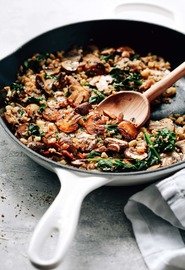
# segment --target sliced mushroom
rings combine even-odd
[[[95,86],[96,86],[99,91],[103,91],[107,89],[109,86],[109,84],[111,84],[113,80],[112,76],[108,75],[100,75],[102,76],[98,75],[100,76],[96,76],[91,79],[89,83],[90,85]]]
[[[35,83],[36,81],[36,86],[39,90],[44,91],[49,95],[52,95],[53,93],[54,83],[56,80],[57,79],[53,78],[44,79],[42,75],[38,74],[36,76]]]
[[[171,152],[173,153],[167,154],[162,154],[161,157],[162,166],[165,167],[163,166],[168,166],[172,164],[176,163],[182,160],[182,154],[178,153],[175,151]]]
[[[105,130],[105,128],[106,120],[101,117],[103,116],[98,113],[93,113],[95,114],[90,115],[86,121],[85,123],[85,127],[86,129],[89,134],[103,134]]]
[[[43,142],[39,142],[31,141],[33,142],[29,142],[27,145],[29,148],[35,151],[40,153],[42,150],[45,150],[45,144]]]
[[[117,116],[110,112],[106,110],[104,110],[103,113],[104,115],[109,117],[110,118],[115,120],[116,118],[117,120]],[[123,119],[122,118],[122,120],[123,120]]]
[[[130,123],[132,122],[126,121],[125,120],[123,121],[122,122],[118,124],[118,128],[121,134],[123,134],[124,137],[129,140],[135,139],[138,133],[138,131],[134,124]]]
[[[44,88],[44,81],[43,77],[39,74],[37,74],[35,79],[36,85],[37,88],[41,90],[45,89]]]
[[[73,72],[77,70],[79,65],[79,62],[72,60],[66,60],[61,63],[61,67],[66,71]]]
[[[70,133],[73,132],[78,129],[78,121],[81,117],[81,115],[77,114],[76,115],[73,111],[63,110],[62,109],[60,118],[56,121],[56,124],[59,129],[60,130],[66,133]]]
[[[88,100],[90,96],[90,94],[89,90],[84,87],[83,87],[79,84],[72,84],[69,88],[69,92],[71,93],[69,97],[67,99],[69,103],[75,105],[73,106],[77,106],[83,102],[89,101]]]
[[[74,46],[64,55],[66,59],[68,59],[79,62],[81,59],[83,51],[81,47],[77,46]]]
[[[80,113],[78,114],[85,116],[83,115],[87,115],[92,108],[92,106],[89,102],[85,102],[79,105],[75,108],[75,112]]]
[[[145,159],[147,157],[147,153],[145,152],[141,152],[137,151],[137,147],[130,147],[126,149],[125,148],[125,152],[124,150],[125,157],[132,159],[141,160]]]
[[[77,159],[73,161],[71,161],[71,163],[72,165],[78,167],[82,166],[86,160],[84,159]]]
[[[59,73],[60,73],[60,66],[56,66],[58,67],[45,67],[44,71],[46,75],[50,76],[55,75]]]
[[[28,128],[29,124],[28,123],[24,123],[20,125],[19,125],[16,132],[17,137],[22,138],[28,138],[28,134],[29,136],[28,132]]]
[[[148,128],[149,128],[149,131],[156,130],[160,130],[166,128],[173,132],[175,129],[175,128],[174,124],[172,120],[168,118],[164,118],[158,121],[156,121],[150,120]]]
[[[104,140],[105,144],[111,145],[112,144],[119,146],[120,149],[127,148],[129,144],[128,143],[127,141],[122,140],[114,138],[107,138]]]
[[[30,104],[26,106],[26,111],[29,117],[30,116],[31,117],[39,115],[38,114],[38,110],[40,109],[39,105],[32,103],[34,104]]]
[[[102,75],[106,73],[106,69],[105,66],[96,55],[90,53],[85,56],[84,55],[83,61],[81,65],[86,73],[90,76],[93,76]]]
[[[59,118],[60,114],[59,110],[55,109],[54,109],[47,107],[42,114],[43,118],[49,121],[55,121]]]
[[[183,140],[178,141],[175,143],[175,147],[176,145],[179,149],[180,147],[180,149],[183,154],[182,160],[183,159],[184,161],[185,157],[185,139]]]

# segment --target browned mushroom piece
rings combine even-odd
[[[87,55],[83,57],[83,63],[82,61],[81,66],[89,77],[94,76],[106,74],[106,70],[105,66],[96,55],[92,54],[87,54]]]
[[[29,124],[28,123],[24,123],[20,125],[19,125],[17,129],[16,134],[18,138],[27,138],[29,134],[28,132],[28,128]]]
[[[31,149],[35,151],[40,153],[40,152],[45,150],[45,148],[46,148],[44,143],[42,142],[40,142],[32,141],[28,143],[27,146]]]
[[[88,100],[90,96],[90,94],[89,90],[79,84],[72,84],[69,88],[70,95],[67,99],[69,103],[75,106],[77,106],[83,102],[89,101]]]
[[[42,114],[43,118],[49,121],[55,121],[60,117],[60,113],[59,110],[55,109],[54,109],[47,107],[43,112]]]
[[[44,86],[44,80],[42,76],[43,75],[37,74],[36,77],[35,81],[36,85],[37,88],[41,90],[45,90],[44,89],[45,84]]]
[[[88,102],[85,102],[79,105],[75,108],[75,112],[76,112],[83,116],[88,114],[91,109],[92,109],[92,105]]]
[[[137,138],[140,140],[134,140],[129,142],[129,147],[125,149],[124,153],[126,158],[133,159],[143,160],[143,159],[147,158],[148,154],[147,153],[147,145],[145,140],[141,138],[141,134],[139,134]]]
[[[105,130],[105,128],[106,120],[102,118],[102,115],[98,114],[100,113],[95,112],[91,115],[89,115],[89,116],[85,123],[85,128],[89,134],[103,134]]]
[[[77,123],[82,116],[78,114],[74,114],[76,113],[74,111],[62,110],[61,109],[60,116],[56,122],[56,124],[60,131],[62,131],[66,133],[70,133],[73,132],[78,129],[78,123]]]
[[[125,120],[123,121],[118,124],[118,128],[121,133],[126,139],[130,140],[135,139],[138,133],[138,131],[134,124],[128,121]]]
[[[44,91],[49,95],[52,95],[53,93],[53,91],[55,87],[54,82],[55,84],[56,79],[51,77],[52,78],[47,78],[47,79],[42,76],[41,74],[37,74],[36,77],[36,86],[39,90]]]
[[[44,69],[44,73],[49,76],[51,76],[56,75],[60,73],[60,66],[56,66],[58,67],[45,67]]]

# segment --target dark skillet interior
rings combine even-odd
[[[100,47],[113,46],[121,46],[125,45],[134,48],[136,52],[142,55],[145,55],[149,52],[163,57],[171,63],[172,69],[174,68],[185,60],[185,35],[179,32],[160,26],[152,24],[134,21],[120,20],[99,20],[95,21],[92,21],[76,23],[64,26],[47,32],[33,39],[24,45],[11,55],[0,61],[0,88],[13,82],[14,81],[16,72],[20,64],[29,57],[38,52],[42,53],[60,50],[68,50],[73,44],[85,46],[92,40]],[[178,94],[171,104],[165,104],[158,108],[153,114],[153,118],[160,118],[171,113],[185,113],[185,94],[182,86],[185,85],[185,81],[182,79],[178,89]]]
[[[59,50],[67,50],[74,45],[79,45],[86,46],[91,40],[100,47],[115,46],[131,46],[138,54],[145,55],[150,52],[157,55],[161,56],[170,62],[173,69],[181,63],[185,61],[185,35],[179,32],[160,26],[142,22],[123,20],[96,20],[71,24],[49,31],[31,40],[9,56],[0,61],[0,89],[4,86],[12,83],[15,79],[15,75],[20,64],[35,53],[38,52],[42,53],[53,52]],[[178,83],[177,90],[177,94],[170,104],[164,104],[155,109],[152,114],[152,117],[156,119],[164,117],[172,113],[185,113],[185,78],[182,78]]]

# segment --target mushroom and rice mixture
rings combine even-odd
[[[3,87],[7,92],[5,112],[3,116],[8,123],[12,131],[19,140],[29,148],[54,161],[87,170],[94,170],[116,172],[143,170],[157,168],[169,165],[185,159],[185,116],[173,115],[157,121],[151,120],[143,127],[137,129],[134,124],[125,120],[123,115],[116,116],[108,111],[105,111],[101,114],[96,111],[97,104],[111,94],[126,90],[143,92],[170,72],[170,63],[155,55],[140,56],[130,47],[124,46],[117,48],[111,48],[101,49],[94,45],[90,45],[86,49],[74,47],[68,52],[59,51],[55,53],[35,54],[21,65],[17,73],[16,81],[9,86]],[[154,103],[168,102],[176,93],[176,88],[172,86],[166,92],[156,99]]]

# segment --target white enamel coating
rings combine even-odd
[[[58,176],[60,180],[61,184],[61,189],[58,195],[53,203],[48,210],[41,219],[36,228],[33,234],[30,244],[28,253],[31,261],[33,265],[39,269],[52,269],[59,265],[63,259],[74,237],[76,230],[77,226],[82,202],[84,198],[88,193],[97,188],[101,186],[109,183],[114,178],[109,178],[101,176],[97,177],[97,176],[79,173],[74,173],[70,171],[59,168],[54,169]],[[48,238],[49,238],[55,229],[58,233],[58,238],[53,257],[48,259],[42,258],[42,250],[45,246]]]

